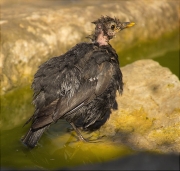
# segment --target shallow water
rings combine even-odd
[[[170,51],[161,56],[156,57],[158,58],[153,59],[158,62],[163,66],[168,67],[172,72],[173,73],[178,76],[179,80],[180,78],[180,63],[179,50],[173,50],[175,51]]]
[[[127,49],[123,51],[118,51],[118,49],[117,49],[120,59],[121,66],[124,66],[137,60],[144,59],[152,59],[158,62],[163,66],[169,68],[172,72],[173,73],[180,78],[180,69],[179,42],[179,31],[175,31],[175,32],[165,35],[160,39],[150,41],[146,42],[139,43],[139,44],[129,49]]]
[[[100,140],[103,142],[93,143],[84,143],[77,141],[76,134],[73,132],[68,132],[67,129],[71,126],[66,122],[62,120],[57,123],[58,124],[52,126],[42,137],[37,147],[31,150],[23,145],[20,140],[23,135],[27,132],[29,125],[23,127],[23,125],[28,118],[32,115],[34,109],[31,103],[32,97],[32,92],[29,85],[19,88],[3,96],[1,100],[1,119],[0,123],[1,129],[1,167],[5,168],[38,169],[44,170],[62,168],[90,163],[101,162],[128,155],[136,152],[125,144],[115,144],[107,138],[105,137]],[[158,40],[155,40],[136,45],[133,48],[122,51],[117,50],[120,57],[121,66],[128,64],[140,59],[153,59],[159,62],[163,66],[167,67],[176,75],[180,78],[179,69],[179,36],[177,31],[172,34],[169,34]],[[97,132],[92,134],[84,133],[82,134],[86,137],[92,136],[92,139],[95,139],[99,136]],[[37,3],[37,8],[46,6],[46,4],[41,4]],[[17,9],[18,3],[14,5]],[[54,4],[59,3],[53,0]],[[65,1],[61,1],[64,5],[65,5]],[[74,1],[72,1],[73,6]]]
[[[1,162],[2,166],[10,168],[20,168],[25,169],[29,168],[40,169],[53,169],[57,168],[74,166],[82,164],[92,163],[106,161],[112,159],[132,153],[132,150],[123,145],[113,145],[109,142],[103,139],[101,140],[105,142],[93,143],[85,143],[77,141],[77,140],[73,134],[67,133],[65,128],[67,123],[63,123],[63,121],[60,121],[59,127],[57,132],[57,124],[53,129],[53,127],[48,131],[43,136],[40,142],[37,147],[31,150],[22,145],[19,140],[25,132],[21,126],[16,127],[11,130],[4,131],[1,138],[2,140],[1,144],[2,148],[1,153],[2,157]]]
[[[29,125],[23,127],[23,125],[33,112],[33,106],[31,103],[32,96],[32,92],[30,89],[30,85],[22,88],[18,88],[12,92],[7,94],[2,97],[1,112],[2,110],[1,123],[1,165],[3,168],[40,169],[44,170],[47,169],[51,169],[62,168],[79,165],[83,164],[101,162],[113,159],[119,157],[134,153],[132,149],[124,145],[115,145],[109,140],[105,137],[100,139],[98,143],[85,143],[77,141],[76,135],[74,131],[68,131],[69,128],[71,128],[67,122],[63,120],[58,121],[57,124],[52,125],[48,131],[43,135],[37,146],[33,149],[29,149],[21,143],[20,138],[29,130]],[[97,139],[99,136],[98,132],[90,134],[83,132],[84,137],[89,138],[90,136],[92,140]]]

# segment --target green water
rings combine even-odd
[[[110,142],[106,141],[102,143],[85,143],[77,141],[75,137],[72,133],[67,133],[65,128],[67,125],[61,121],[59,125],[55,127],[53,127],[48,131],[43,136],[40,142],[37,147],[31,150],[23,146],[20,141],[21,137],[25,132],[20,125],[10,130],[3,131],[1,138],[1,156],[3,156],[1,159],[1,165],[5,167],[12,168],[16,168],[29,169],[27,168],[36,169],[43,169],[41,170],[50,169],[54,169],[64,167],[68,167],[82,164],[100,162],[126,155],[131,153],[131,150],[125,146],[121,145],[117,146],[111,144]]]
[[[37,147],[31,150],[25,147],[20,141],[21,137],[25,134],[29,127],[29,125],[22,127],[25,122],[32,114],[34,109],[31,103],[32,97],[32,92],[29,85],[17,89],[5,95],[1,98],[1,120],[0,124],[1,128],[1,167],[5,168],[38,169],[44,170],[62,168],[90,163],[100,162],[110,160],[118,157],[122,157],[134,153],[132,149],[124,144],[115,145],[109,140],[103,137],[102,142],[96,143],[84,143],[77,141],[77,139],[74,132],[68,132],[66,128],[70,128],[69,124],[62,120],[50,128],[42,137]],[[178,37],[175,33],[170,36],[166,36],[159,40],[154,41],[134,46],[134,47],[125,51],[118,52],[121,57],[121,65],[123,66],[139,59],[146,59],[151,58],[159,62],[163,66],[168,67],[173,73],[179,77],[179,44]],[[85,137],[92,136],[86,133],[83,133]],[[98,137],[97,132],[92,137]]]
[[[52,125],[48,131],[44,134],[39,142],[37,147],[33,149],[29,149],[22,144],[20,140],[23,135],[28,131],[29,125],[23,127],[23,125],[26,121],[32,114],[34,109],[33,105],[31,104],[32,96],[32,91],[30,90],[30,86],[24,86],[26,87],[19,88],[5,95],[1,99],[1,128],[1,166],[4,168],[29,169],[40,169],[44,170],[62,168],[79,165],[90,163],[102,162],[117,158],[121,156],[132,154],[134,152],[130,148],[122,144],[120,145],[115,145],[110,141],[106,138],[102,138],[101,142],[95,143],[85,143],[77,141],[76,135],[74,131],[70,132],[66,130],[71,127],[66,121],[62,120],[58,121],[57,124]],[[92,136],[92,139],[95,139],[99,136],[98,133],[88,134],[90,133],[83,133],[84,137],[88,138]]]
[[[176,75],[180,78],[179,76],[180,70],[180,65],[179,46],[179,31],[177,30],[171,33],[168,33],[161,38],[162,39],[153,40],[149,40],[145,42],[139,43],[136,45],[129,49],[125,49],[124,51],[117,51],[120,57],[121,66],[124,66],[137,60],[142,59],[152,59],[160,63],[161,66],[167,67]]]
[[[162,66],[167,67],[173,72],[171,73],[173,73],[178,76],[179,80],[180,78],[180,63],[179,50],[174,50],[176,51],[172,51],[168,52],[164,55],[158,57],[154,59],[155,61],[159,62]]]

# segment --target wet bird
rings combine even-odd
[[[118,19],[107,16],[106,17],[102,16],[102,17],[91,23],[95,24],[95,32],[90,36],[88,36],[91,40],[90,44],[86,42],[78,44],[61,56],[51,58],[40,66],[34,77],[32,88],[34,90],[33,103],[35,106],[35,111],[33,115],[25,124],[32,122],[30,129],[22,139],[22,142],[29,147],[33,148],[37,143],[43,133],[51,124],[55,123],[60,119],[64,119],[69,123],[76,132],[79,140],[86,141],[86,140],[81,134],[79,128],[85,131],[93,131],[99,129],[107,120],[110,116],[112,109],[117,109],[117,103],[115,99],[116,95],[116,92],[122,93],[123,87],[122,74],[120,68],[117,54],[108,41],[113,38],[117,32],[134,25],[134,23],[128,22],[120,22]]]

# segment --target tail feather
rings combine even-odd
[[[24,144],[31,148],[34,148],[44,132],[47,128],[47,127],[48,126],[44,127],[38,130],[34,131],[30,128],[30,129],[27,133],[21,140]]]

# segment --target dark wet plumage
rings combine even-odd
[[[84,140],[78,129],[80,126],[83,130],[92,131],[99,129],[107,120],[110,116],[111,110],[117,108],[117,104],[115,100],[116,92],[122,93],[123,89],[122,74],[119,67],[118,55],[109,43],[109,40],[113,38],[116,32],[133,25],[133,23],[125,22],[123,23],[116,19],[108,17],[101,17],[101,18],[93,22],[96,26],[94,34],[88,37],[93,41],[90,43],[79,43],[63,55],[52,58],[40,66],[34,77],[32,88],[34,91],[33,102],[35,106],[35,111],[32,117],[28,120],[26,124],[32,121],[31,127],[29,131],[22,139],[23,143],[30,147],[34,147],[37,143],[43,133],[51,124],[55,123],[60,119],[64,119],[71,124],[77,133],[79,139]]]

